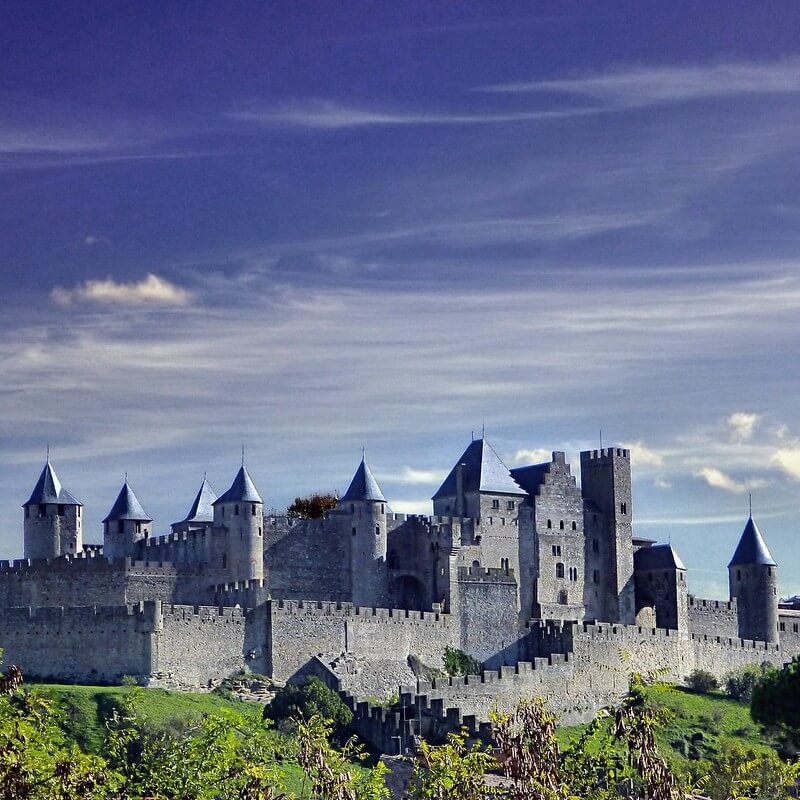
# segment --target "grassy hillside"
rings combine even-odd
[[[126,687],[47,684],[28,684],[29,689],[37,690],[57,704],[63,712],[62,727],[67,737],[76,742],[83,751],[102,755],[107,721],[116,709],[120,708],[125,693],[132,690]],[[204,714],[228,716],[234,724],[237,718],[247,717],[260,719],[264,707],[259,704],[227,699],[217,694],[173,692],[161,689],[141,689],[141,702],[137,712],[149,730],[177,735],[197,725]],[[279,767],[287,789],[299,796],[304,796],[305,781],[300,767],[289,759]],[[291,741],[276,731],[273,736],[286,741],[291,746]]]
[[[674,767],[684,768],[688,762],[711,757],[726,743],[735,743],[757,751],[774,749],[776,744],[764,732],[761,726],[751,720],[748,704],[735,701],[721,693],[700,694],[685,688],[664,684],[656,684],[646,689],[646,696],[649,702],[667,709],[667,723],[658,731],[657,738],[660,751]],[[562,727],[557,734],[562,747],[578,736],[584,726]]]

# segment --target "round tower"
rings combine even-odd
[[[130,486],[126,477],[125,481],[110,511],[103,521],[104,531],[104,542],[103,555],[110,560],[128,557],[137,557],[138,543],[148,538],[152,531],[152,520],[144,510]]]
[[[363,458],[346,492],[339,501],[339,509],[350,514],[351,533],[350,538],[351,598],[354,605],[371,607],[388,605],[387,536],[387,501]]]
[[[740,638],[771,643],[778,643],[778,612],[777,567],[755,522],[750,515],[728,568],[729,574],[730,597],[737,600],[739,632]]]
[[[215,555],[220,559],[216,567],[225,582],[258,579],[264,578],[263,501],[243,463],[229,489],[213,502],[214,528],[223,533]]]
[[[82,504],[63,488],[48,456],[46,463],[30,497],[24,505],[23,540],[23,551],[25,559],[50,559],[65,555],[73,555],[82,552]]]

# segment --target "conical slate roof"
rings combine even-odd
[[[244,465],[242,465],[233,482],[230,488],[211,504],[215,506],[220,503],[239,502],[264,503]]]
[[[728,566],[755,565],[777,566],[752,516],[750,516],[745,527],[731,561]]]
[[[129,520],[145,522],[151,522],[152,520],[144,510],[126,479],[118,496],[107,516],[103,520],[103,522],[123,520]]]
[[[347,490],[339,502],[366,501],[370,501],[387,502],[379,486],[363,457]]]
[[[203,482],[186,517],[180,522],[191,523],[200,523],[213,522],[213,504],[217,497],[216,493],[209,483],[205,476]]]
[[[686,568],[676,552],[670,544],[659,544],[640,548],[634,555],[635,569],[644,571],[655,570],[667,570],[671,569],[686,570]]]
[[[57,504],[83,506],[71,494],[64,489],[51,463],[48,458],[30,497],[22,507],[38,504]]]
[[[432,498],[451,497],[456,495],[458,466],[462,463],[465,465],[463,475],[463,488],[465,492],[477,491],[500,494],[525,495],[524,491],[513,479],[509,470],[488,442],[482,438],[471,442]]]

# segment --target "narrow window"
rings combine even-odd
[[[568,605],[568,596],[566,590],[561,590],[558,595],[558,603],[562,605]]]
[[[556,578],[563,579],[565,575],[564,564],[560,562],[556,564]]]
[[[593,582],[597,585],[600,581],[600,575],[599,570],[595,569],[593,572]]]
[[[122,520],[119,520],[117,525],[118,531],[118,533],[123,533],[124,529],[124,524]]]
[[[741,571],[737,569],[737,580],[741,580]]]
[[[627,504],[625,503],[621,503],[620,510],[623,515],[627,514]]]
[[[385,506],[382,502],[381,507],[381,513],[382,515],[385,514]]]
[[[260,526],[258,529],[258,536],[261,537],[262,535],[262,529]]]
[[[514,510],[515,506],[515,501],[511,500],[510,499],[507,503],[507,509],[510,510]]]
[[[221,509],[221,516],[224,517],[225,515],[225,510],[224,505]]]
[[[40,504],[39,507],[39,517],[46,517],[46,505],[44,504]]]
[[[564,530],[565,527],[564,522],[562,519],[559,524],[560,530]]]
[[[492,508],[495,509],[499,509],[500,507],[500,500],[498,499],[493,499],[492,504]]]
[[[236,503],[234,513],[235,515],[239,515],[239,505],[237,504]]]
[[[375,534],[376,536],[380,536],[380,527],[381,526],[377,525],[375,527]]]
[[[252,504],[251,509],[251,514],[252,516],[256,516],[256,504]]]
[[[356,536],[357,529],[354,525],[352,528],[352,536]]]
[[[223,553],[222,558],[222,567],[223,569],[227,568],[227,555]]]
[[[548,518],[546,525],[547,528],[550,529],[552,528],[552,521],[549,519]]]
[[[65,514],[65,506],[60,504],[59,503],[57,512],[58,516],[63,517]]]
[[[593,539],[592,542],[592,549],[594,553],[598,553],[599,551],[599,542],[597,539]]]
[[[783,622],[782,621],[779,625],[779,629],[781,632],[785,632],[785,623]]]
[[[571,525],[572,530],[575,531],[577,530],[577,524],[574,520]]]

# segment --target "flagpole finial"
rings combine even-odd
[[[47,442],[46,447],[46,460],[48,464],[50,460],[50,446],[49,442]]]
[[[748,493],[749,503],[749,515],[751,519],[752,517],[752,493],[750,492]]]
[[[363,444],[361,450],[362,452],[362,461],[365,461],[366,448]]]
[[[242,443],[242,449],[241,453],[242,467],[246,466],[245,465],[245,445],[246,444]]]
[[[486,421],[482,420],[481,437],[483,440],[485,437],[485,422]]]

